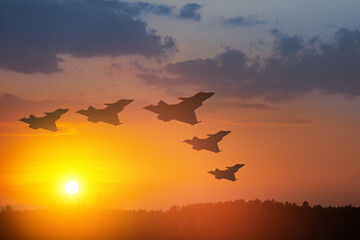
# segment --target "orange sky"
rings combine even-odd
[[[140,108],[148,104],[141,101],[130,104],[119,116],[123,124],[116,127],[102,123],[94,124],[87,121],[73,109],[58,121],[60,131],[54,134],[43,130],[34,131],[21,122],[8,122],[1,126],[0,144],[2,155],[1,167],[0,204],[31,205],[47,206],[67,204],[75,201],[83,206],[133,208],[167,208],[175,204],[228,200],[240,198],[249,199],[257,198],[301,202],[305,200],[326,205],[351,204],[357,205],[360,200],[359,155],[359,113],[354,111],[355,103],[338,97],[330,97],[325,101],[337,103],[323,109],[322,97],[314,95],[308,99],[295,101],[291,104],[280,104],[278,109],[261,110],[229,108],[222,109],[215,94],[197,110],[198,118],[203,123],[193,126],[173,121],[166,123],[158,120],[155,115]],[[223,151],[217,154],[205,151],[196,151],[181,141],[193,136],[204,137],[208,133],[214,133],[220,130],[233,131],[218,144]],[[216,168],[221,169],[236,163],[243,163],[247,164],[236,175],[239,180],[235,182],[215,180],[207,171]],[[80,192],[75,196],[68,197],[63,190],[64,182],[75,179],[80,185]],[[167,97],[167,102],[176,101],[171,97]],[[318,102],[318,106],[311,103]]]
[[[19,0],[2,2],[0,35],[0,205],[47,206],[78,205],[92,207],[166,209],[173,205],[240,199],[271,199],[301,203],[306,200],[311,204],[334,205],[350,204],[360,206],[360,67],[359,1],[334,1],[330,4],[319,1],[305,1],[290,2],[274,0],[260,1],[218,1],[198,0],[197,4],[185,1],[91,1],[33,1]],[[197,110],[199,124],[192,126],[175,121],[165,122],[158,120],[156,115],[141,108],[161,100],[177,104],[179,97],[189,97],[200,91],[216,93]],[[122,125],[114,126],[102,123],[93,124],[75,112],[90,105],[99,108],[121,99],[135,99],[119,116]],[[55,133],[44,130],[33,130],[17,119],[31,115],[39,116],[59,108],[71,108],[57,123],[61,130]],[[196,151],[181,141],[196,136],[201,138],[221,130],[232,131],[219,144],[222,153]],[[236,173],[237,181],[218,180],[206,172],[217,168],[221,169],[238,163],[246,165]],[[64,184],[72,179],[80,184],[79,194],[71,196],[64,193]]]

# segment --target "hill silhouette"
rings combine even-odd
[[[269,200],[265,201],[253,200],[247,202],[241,200],[227,202],[194,204],[182,207],[176,206],[166,211],[124,210],[98,209],[83,209],[79,210],[69,209],[28,210],[18,211],[13,210],[9,207],[4,208],[0,213],[0,233],[1,239],[84,239],[179,239],[238,239],[249,240],[268,239],[287,240],[302,239],[307,240],[360,239],[360,208],[349,205],[342,207],[328,207],[324,208],[319,205],[311,206],[306,202],[301,206],[291,203],[283,203]]]

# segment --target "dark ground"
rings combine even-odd
[[[294,240],[331,240],[335,239],[344,240],[351,239],[360,240],[360,208],[350,206],[340,207],[330,207],[324,208],[318,205],[311,207],[305,202],[301,207],[294,204],[255,200],[247,202],[240,200],[228,202],[218,203],[195,204],[183,207],[174,207],[167,211],[139,211],[89,209],[85,210],[58,209],[21,211],[15,211],[8,207],[0,211],[0,240],[19,239],[23,240],[30,239],[37,240],[76,239],[125,239],[129,240],[146,239],[184,239],[188,240],[203,239],[216,239],[223,240],[232,239],[255,240],[261,239]]]

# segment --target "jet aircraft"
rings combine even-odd
[[[216,153],[220,152],[218,145],[218,142],[222,140],[224,136],[225,136],[231,132],[232,131],[219,131],[218,133],[214,134],[208,134],[208,137],[204,139],[200,139],[195,136],[193,139],[188,139],[183,141],[183,142],[193,145],[193,149],[197,150],[201,150],[203,149]]]
[[[232,181],[238,180],[235,177],[235,173],[242,167],[246,164],[237,164],[231,167],[227,167],[227,169],[225,170],[220,170],[216,168],[214,171],[209,171],[208,173],[215,175],[215,178],[218,179],[226,179]]]
[[[199,92],[193,96],[188,98],[183,97],[179,98],[182,102],[175,104],[168,104],[163,101],[159,101],[158,105],[150,105],[143,108],[145,109],[158,114],[158,119],[165,121],[175,120],[187,123],[193,125],[199,123],[197,119],[195,114],[195,110],[201,106],[203,101],[211,97],[215,93],[211,92],[207,93],[203,92]]]
[[[55,122],[57,120],[70,109],[58,109],[53,112],[44,112],[45,116],[41,117],[35,117],[34,115],[30,115],[29,118],[24,118],[18,120],[29,124],[29,127],[33,129],[38,129],[40,128],[54,132],[58,131],[59,130],[56,125]]]
[[[82,109],[76,112],[77,113],[81,114],[88,117],[88,121],[95,123],[100,122],[104,122],[116,126],[120,124],[117,114],[123,110],[125,106],[129,104],[134,101],[131,99],[122,99],[115,103],[108,103],[104,105],[108,106],[102,109],[97,109],[91,106],[89,106],[87,110]]]

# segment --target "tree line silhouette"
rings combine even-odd
[[[360,239],[360,208],[349,205],[341,207],[323,207],[319,205],[311,206],[305,201],[301,206],[291,203],[283,203],[272,200],[261,201],[257,200],[246,201],[242,200],[224,202],[196,204],[181,207],[175,206],[166,211],[126,210],[102,209],[62,209],[14,210],[10,207],[6,207],[0,213],[0,233],[1,239],[48,239],[127,239],[131,240],[144,239],[215,239],[230,240],[234,239],[253,240],[297,240],[311,240]]]

